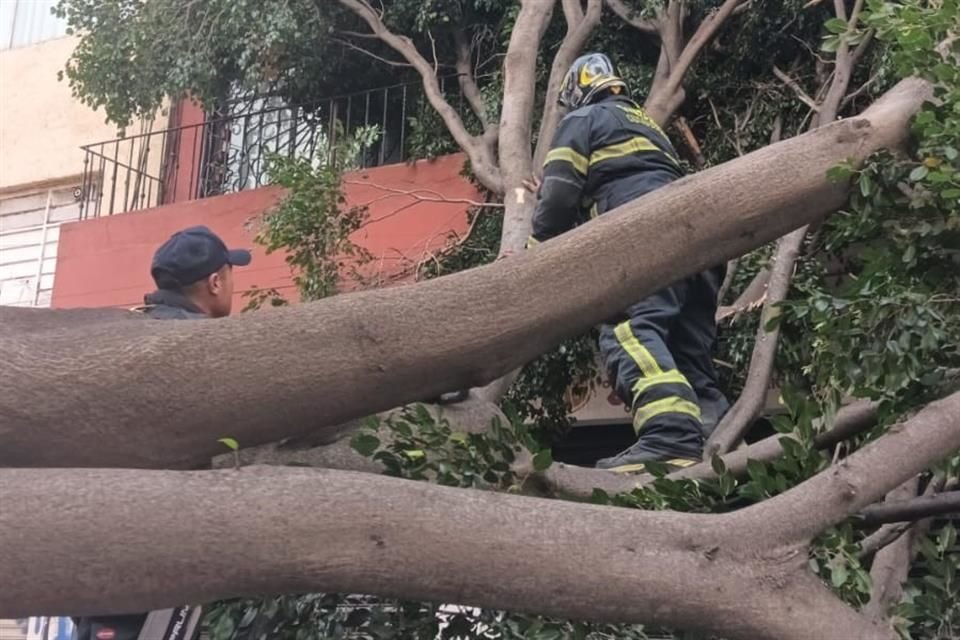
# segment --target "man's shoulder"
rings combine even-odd
[[[205,314],[192,312],[186,309],[170,305],[160,304],[146,304],[139,307],[134,307],[131,311],[142,313],[153,319],[163,320],[168,319],[199,319],[206,318]]]

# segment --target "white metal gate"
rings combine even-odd
[[[0,305],[50,307],[59,236],[59,226],[62,222],[79,220],[79,184],[52,188],[5,198],[0,197]]]

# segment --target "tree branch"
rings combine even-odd
[[[516,469],[520,475],[530,474],[540,492],[549,495],[564,495],[579,498],[589,498],[595,489],[600,489],[611,495],[629,492],[654,480],[652,475],[623,475],[603,470],[589,469],[560,464],[553,465],[541,473],[533,473],[526,461]],[[831,428],[817,435],[812,442],[816,450],[829,449],[838,443],[849,439],[876,424],[878,404],[867,401],[858,401],[840,409]],[[768,462],[780,458],[784,451],[782,443],[784,438],[796,438],[788,434],[777,434],[719,457],[727,471],[735,477],[746,475],[749,460]],[[715,478],[716,474],[710,462],[704,462],[670,473],[666,478],[675,480],[684,479],[701,480]]]
[[[535,170],[540,168],[548,152],[557,126],[562,115],[558,99],[560,86],[565,75],[600,22],[602,14],[602,0],[588,0],[586,12],[575,22],[571,22],[568,17],[566,34],[554,57],[548,82],[533,163]]]
[[[458,80],[461,90],[469,105],[485,130],[491,125],[482,95],[474,77],[471,62],[471,48],[467,40],[466,35],[462,29],[455,29],[454,34],[457,55],[456,60],[456,68],[458,75]]]
[[[664,127],[684,98],[682,85],[687,72],[704,47],[744,0],[726,0],[723,4],[704,19],[681,51],[675,61],[671,61],[666,82],[656,87],[656,94],[653,86],[644,106],[651,117]],[[678,21],[680,35],[682,39],[682,21]],[[665,45],[664,31],[660,30],[661,38]],[[677,4],[671,1],[670,5]]]
[[[779,325],[768,333],[765,326],[773,316],[775,306],[785,299],[788,293],[796,261],[808,228],[804,227],[781,239],[774,260],[764,306],[764,311],[758,331],[747,379],[744,390],[732,409],[726,414],[708,440],[704,452],[705,460],[715,454],[729,451],[740,442],[761,409],[772,377],[779,336]],[[842,43],[838,50],[833,76],[825,96],[817,108],[817,117],[813,120],[811,128],[819,127],[836,119],[841,99],[846,94],[855,61],[849,54],[846,43]],[[852,29],[859,17],[862,0],[857,0],[850,23]],[[793,81],[774,66],[774,72],[786,82]],[[795,90],[802,92],[798,85]]]
[[[331,40],[348,48],[363,54],[385,64],[396,67],[411,67],[410,63],[391,60],[379,55],[365,48],[344,39],[333,37]]]
[[[562,8],[567,25],[579,23],[578,22],[584,18],[584,12],[580,0],[562,0]]]
[[[767,325],[781,314],[778,306],[788,294],[796,261],[808,227],[803,227],[782,238],[778,245],[750,363],[747,379],[742,392],[734,405],[725,415],[707,441],[704,452],[704,459],[708,460],[717,453],[725,453],[736,447],[763,408],[768,388],[772,377],[780,329],[779,324],[769,330]]]
[[[192,602],[275,593],[330,592],[367,593],[407,599],[448,602],[584,620],[634,622],[708,632],[733,640],[811,640],[829,637],[887,640],[892,636],[872,626],[808,574],[805,551],[742,532],[752,530],[749,510],[730,516],[630,510],[457,489],[366,474],[310,469],[248,467],[231,471],[181,472],[108,469],[0,470],[0,572],[0,615],[7,617],[61,613],[83,614],[136,612]],[[65,512],[71,513],[70,536],[61,535],[57,527]],[[743,593],[750,591],[750,607],[743,606]],[[777,589],[755,589],[758,580]]]
[[[872,534],[863,539],[860,544],[859,558],[864,558],[870,556],[893,542],[910,529],[914,522],[907,521],[885,524]],[[931,496],[945,489],[946,483],[945,478],[934,478],[928,485],[923,494],[925,496]]]
[[[354,180],[344,179],[343,183],[373,188],[389,194],[364,203],[362,206],[368,206],[376,202],[395,196],[404,196],[412,198],[418,201],[442,203],[449,203],[464,204],[475,207],[503,208],[503,204],[478,201],[472,199],[446,196],[438,192],[427,189],[404,190],[372,182],[368,180]]]
[[[219,320],[167,323],[118,321],[86,325],[72,324],[69,314],[46,311],[60,320],[60,329],[20,333],[0,332],[0,437],[0,466],[70,466],[187,467],[205,463],[221,449],[216,440],[229,435],[246,447],[312,432],[397,405],[487,383],[671,281],[729,259],[828,213],[845,203],[849,187],[826,179],[827,170],[845,158],[857,165],[879,148],[898,147],[908,134],[908,122],[930,93],[927,82],[910,79],[899,84],[862,115],[766,148],[660,188],[552,241],[493,264],[412,285],[363,291],[265,313]],[[192,377],[184,379],[177,354],[193,354]],[[0,308],[0,325],[23,314],[24,310]],[[143,421],[142,406],[164,406],[166,410]],[[706,214],[701,204],[708,199],[713,205]],[[60,391],[52,396],[44,391],[53,385]]]
[[[955,514],[960,516],[960,491],[951,491],[935,495],[915,497],[908,500],[889,501],[873,505],[865,509],[862,513],[862,525],[867,526],[897,522],[914,521],[930,517]],[[960,417],[955,425],[960,429]]]
[[[870,572],[872,585],[870,599],[863,609],[863,614],[878,625],[888,620],[887,611],[899,601],[902,594],[902,585],[908,575],[913,556],[913,546],[916,530],[908,528],[904,535],[899,536],[892,544],[881,549],[874,559]],[[895,501],[904,501],[916,496],[920,479],[915,477],[888,494],[887,499]]]
[[[500,253],[522,251],[530,234],[533,200],[521,183],[533,173],[531,146],[533,111],[536,98],[536,65],[540,43],[551,18],[554,4],[554,0],[524,0],[514,25],[504,62],[504,85],[499,134],[499,152],[500,166],[504,181],[506,207],[501,238]]]
[[[489,147],[482,139],[471,135],[467,130],[457,111],[450,105],[442,94],[434,66],[421,55],[409,37],[398,35],[389,30],[383,22],[381,16],[364,0],[338,0],[340,4],[354,13],[366,23],[373,33],[410,63],[420,74],[427,99],[443,121],[460,148],[469,156],[474,173],[480,182],[489,189],[497,193],[503,193],[503,185],[496,159],[491,155]]]
[[[766,515],[765,526],[772,536],[787,535],[797,540],[808,539],[823,529],[867,508],[893,489],[960,447],[960,391],[928,405],[911,418],[892,427],[882,436],[808,481],[759,505]]]
[[[791,77],[776,66],[773,66],[773,74],[787,86],[794,91],[798,98],[814,112],[819,112],[820,106],[817,102],[806,93],[796,80]]]
[[[625,22],[641,31],[652,35],[658,33],[658,28],[655,21],[643,19],[635,16],[635,11],[631,8],[622,0],[605,0],[605,4],[619,17]]]
[[[680,117],[675,120],[675,126],[681,133],[690,150],[693,157],[695,166],[700,170],[705,166],[706,161],[698,141],[694,133],[687,122],[686,118]]]

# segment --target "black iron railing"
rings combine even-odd
[[[80,218],[84,219],[260,187],[268,184],[267,161],[272,154],[286,154],[324,163],[337,137],[364,127],[377,127],[377,142],[366,148],[356,160],[358,169],[408,161],[411,123],[427,111],[420,82],[411,82],[330,98],[309,104],[290,106],[275,97],[256,96],[227,103],[224,117],[207,117],[201,122],[82,146],[85,153],[82,189],[87,196]],[[463,108],[457,77],[441,78],[441,87],[453,105]]]

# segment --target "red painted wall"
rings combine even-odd
[[[282,189],[271,187],[217,197],[181,202],[141,211],[66,224],[61,227],[52,306],[59,308],[112,306],[129,307],[141,304],[143,294],[154,289],[148,270],[154,250],[174,232],[190,225],[205,224],[222,237],[228,246],[254,249],[252,265],[235,270],[237,297],[235,309],[242,309],[241,293],[255,286],[279,288],[289,299],[296,300],[288,268],[281,254],[266,255],[253,241],[256,218],[276,204],[282,196]],[[464,157],[458,154],[410,165],[394,165],[355,172],[345,176],[348,205],[368,205],[369,220],[354,236],[354,242],[367,248],[376,258],[364,271],[387,280],[406,279],[412,266],[464,235],[468,231],[467,204],[460,202],[428,202],[397,192],[421,192],[425,197],[467,200],[480,199],[476,189],[460,175]]]

